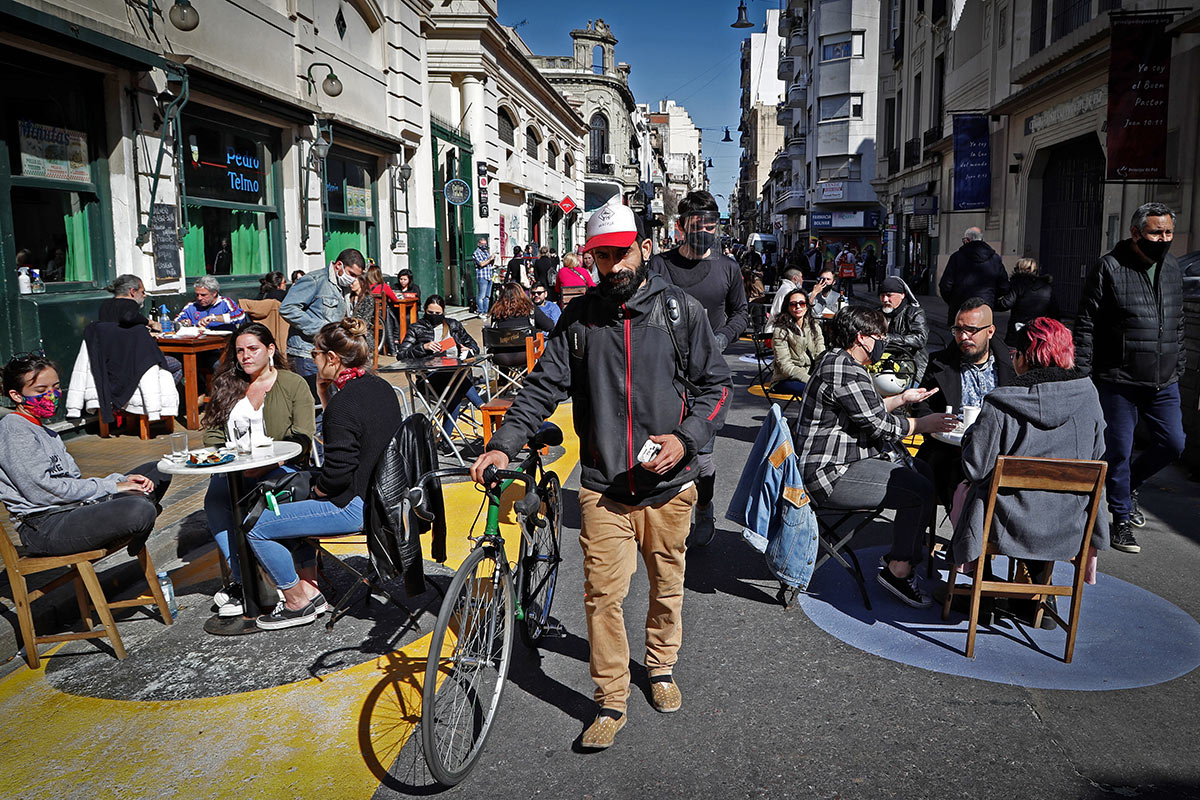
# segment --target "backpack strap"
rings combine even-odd
[[[659,294],[659,299],[671,338],[680,374],[680,381],[688,392],[694,396],[699,394],[699,388],[689,379],[690,357],[690,343],[691,311],[686,293],[674,285],[669,285],[666,290]]]

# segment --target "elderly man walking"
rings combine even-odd
[[[1186,363],[1182,301],[1182,279],[1179,264],[1168,252],[1173,236],[1175,213],[1163,203],[1144,203],[1132,216],[1130,238],[1122,241],[1088,270],[1074,329],[1077,368],[1090,371],[1097,388],[1106,423],[1107,501],[1112,518],[1110,547],[1128,553],[1141,552],[1131,528],[1144,526],[1145,520],[1138,503],[1138,487],[1182,454],[1185,445],[1179,385]],[[1138,457],[1132,459],[1134,429],[1141,420],[1150,440]]]
[[[940,293],[947,305],[947,326],[952,326],[957,311],[967,299],[979,297],[991,308],[996,308],[997,298],[1005,296],[1009,289],[1009,278],[1001,258],[983,239],[983,232],[977,227],[968,227],[964,233],[961,247],[949,258],[946,269],[938,284]]]

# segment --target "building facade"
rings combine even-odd
[[[739,143],[743,150],[739,165],[738,185],[731,206],[736,206],[737,236],[743,243],[751,232],[774,233],[773,217],[763,206],[762,195],[776,154],[784,143],[784,129],[779,120],[778,107],[786,91],[786,84],[780,76],[781,38],[779,32],[780,10],[768,9],[763,31],[753,33],[742,41],[740,66],[741,76]]]
[[[452,301],[464,304],[475,295],[472,254],[479,236],[487,237],[494,253],[510,256],[514,247],[545,246],[557,254],[571,249],[580,241],[582,215],[577,209],[565,214],[559,203],[568,198],[577,205],[582,202],[584,151],[587,129],[579,110],[542,75],[529,48],[513,29],[498,23],[495,0],[480,0],[436,7],[432,15],[434,26],[428,33],[431,136],[436,233],[434,257]],[[444,185],[457,178],[471,187],[470,201],[457,206]]]
[[[645,115],[653,132],[652,140],[658,152],[643,157],[650,163],[661,161],[656,172],[664,193],[662,218],[663,236],[673,238],[676,220],[677,203],[691,191],[708,190],[708,181],[701,140],[701,131],[694,124],[686,108],[669,99],[659,101],[657,109],[652,111],[645,107]]]
[[[641,171],[638,159],[639,138],[634,121],[636,104],[628,83],[630,65],[616,61],[615,51],[618,41],[602,18],[589,22],[585,28],[572,30],[573,53],[569,56],[534,56],[533,63],[546,79],[577,105],[588,127],[588,135],[584,176],[584,211],[590,211],[617,198],[644,211],[647,199],[640,180]]]
[[[89,0],[53,5],[42,0],[1,0],[0,31],[10,78],[0,90],[0,115],[3,119],[0,165],[0,302],[4,303],[0,348],[4,353],[42,349],[61,364],[70,364],[107,284],[119,273],[138,274],[152,295],[148,307],[164,303],[176,311],[190,297],[193,277],[219,275],[223,293],[254,297],[262,274],[321,268],[346,247],[357,247],[391,273],[411,264],[424,285],[438,285],[421,272],[422,242],[433,225],[418,197],[432,192],[431,172],[417,156],[427,140],[424,31],[432,6],[427,0],[351,0],[336,4],[263,0],[240,4],[195,4],[199,25],[177,27],[175,5]],[[17,266],[38,268],[47,281],[45,294],[17,294]]]

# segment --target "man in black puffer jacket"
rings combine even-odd
[[[1088,271],[1074,329],[1077,367],[1090,372],[1096,384],[1106,421],[1107,501],[1113,520],[1110,537],[1112,548],[1131,553],[1141,552],[1131,529],[1146,524],[1137,502],[1137,491],[1142,483],[1180,456],[1185,444],[1178,382],[1186,366],[1182,304],[1182,278],[1177,260],[1168,254],[1176,215],[1163,203],[1146,203],[1135,210],[1130,229],[1132,237],[1119,243]],[[1145,422],[1151,442],[1135,460],[1131,458],[1134,430],[1140,418]]]
[[[639,552],[646,565],[650,586],[645,658],[654,708],[665,713],[679,710],[683,699],[672,675],[681,641],[685,543],[697,494],[697,454],[721,427],[729,402],[731,373],[719,350],[704,308],[690,295],[649,272],[651,245],[628,206],[607,204],[594,212],[588,222],[586,249],[594,254],[602,282],[568,304],[544,351],[483,454],[471,468],[472,477],[481,483],[487,466],[504,469],[561,401],[572,397],[575,428],[580,440],[580,544],[584,556],[585,606],[598,715],[579,741],[585,749],[606,749],[624,723],[630,684],[629,650],[622,608]]]
[[[949,259],[945,271],[938,284],[940,294],[947,304],[947,327],[952,326],[957,311],[965,300],[976,297],[982,298],[989,307],[996,308],[997,298],[1005,296],[1009,289],[1008,275],[1001,258],[983,239],[982,231],[976,227],[969,227],[964,233],[963,244]]]

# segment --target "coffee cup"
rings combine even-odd
[[[975,422],[979,415],[981,410],[979,406],[970,406],[964,405],[962,411],[962,415],[964,426],[970,426]]]

